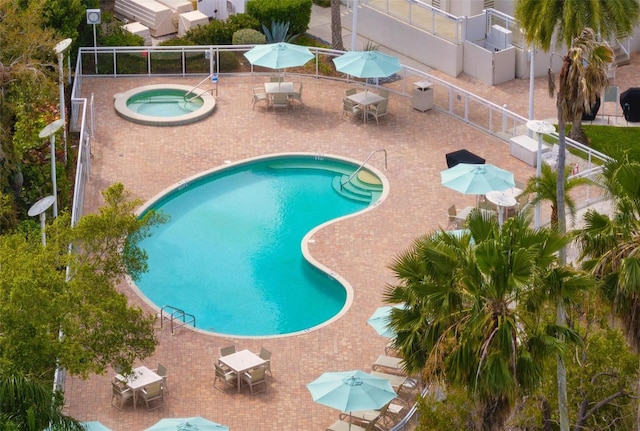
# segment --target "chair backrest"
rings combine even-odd
[[[264,348],[265,347],[261,347],[261,350],[259,355],[261,359],[265,360],[266,361],[270,360],[271,358],[272,353]]]
[[[276,106],[287,106],[288,104],[288,95],[285,93],[274,93],[273,96],[273,105]]]
[[[265,373],[266,369],[264,366],[260,366],[260,367],[252,369],[249,374],[250,374],[251,380],[253,382],[257,382],[265,379]]]
[[[448,208],[448,214],[450,218],[455,218],[457,215],[456,209],[454,204]]]
[[[160,382],[153,383],[145,387],[146,397],[149,398],[161,395],[162,391],[162,381],[158,381]]]
[[[121,384],[116,382],[112,382],[112,391],[113,395],[117,396],[121,396],[124,391],[128,389]]]
[[[385,99],[377,104],[376,109],[377,114],[382,114],[387,112],[388,101]]]
[[[560,148],[558,144],[553,144],[551,152],[553,157],[556,158],[559,154]]]
[[[280,82],[281,80],[280,76],[275,77],[273,76],[271,77],[270,78],[270,82]]]
[[[347,96],[353,95],[357,93],[357,89],[355,88],[350,88],[345,91],[345,92]]]
[[[226,356],[232,354],[236,352],[236,348],[235,345],[229,345],[231,346],[227,346],[220,348],[220,356]]]
[[[214,364],[215,368],[215,374],[219,377],[223,377],[226,375],[225,371],[219,364],[216,363]]]
[[[378,93],[381,97],[388,98],[389,96],[389,91],[385,89],[379,89]]]
[[[163,364],[159,363],[157,367],[156,374],[160,375],[158,376],[166,377],[167,375],[167,370],[165,366]]]
[[[343,109],[349,111],[351,111],[356,104],[356,103],[347,98],[344,98],[343,101]]]

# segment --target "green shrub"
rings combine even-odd
[[[311,14],[312,0],[251,0],[246,3],[246,10],[248,14],[256,18],[262,24],[270,28],[272,22],[290,22],[290,33],[294,35],[306,33],[309,25]]]
[[[198,26],[189,30],[185,35],[184,38],[192,42],[196,45],[231,45],[233,32],[223,21],[214,20],[209,23],[210,24]]]
[[[330,7],[331,5],[331,0],[313,0],[313,3],[321,7],[326,8]]]
[[[169,39],[163,41],[158,44],[161,46],[192,46],[197,45],[192,41],[190,40],[185,37],[179,37],[175,38]]]
[[[236,31],[233,35],[232,40],[233,45],[242,45],[263,44],[267,41],[265,35],[256,30],[247,28]]]
[[[220,64],[220,72],[232,72],[236,70],[240,67],[240,63],[238,59],[237,53],[228,51],[220,52],[219,60]]]
[[[252,29],[257,31],[261,31],[261,24],[257,19],[252,16],[245,13],[238,14],[232,15],[226,20],[225,24],[233,34],[237,31],[243,29]]]

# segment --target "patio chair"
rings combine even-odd
[[[128,400],[133,399],[133,391],[129,388],[126,387],[123,383],[114,381],[112,384],[112,398],[111,402],[113,406],[121,410]]]
[[[388,118],[388,109],[387,111],[388,104],[388,100],[386,99],[381,101],[376,105],[370,109],[364,112],[368,116],[373,116],[375,119],[378,126],[379,124],[379,118]]]
[[[274,93],[271,105],[274,109],[275,112],[278,112],[277,109],[284,109],[286,113],[287,112],[289,107],[289,99],[288,94],[284,93]]]
[[[217,381],[220,380],[223,382],[223,388],[227,386],[235,387],[237,382],[237,375],[234,371],[226,370],[221,366],[217,364],[214,364],[215,369],[214,386],[218,390],[222,391],[216,384]]]
[[[252,394],[262,392],[266,392],[267,388],[266,381],[266,366],[260,366],[249,371],[245,373],[241,376],[242,380],[250,386],[251,392]],[[258,386],[263,384],[263,389],[258,391],[254,391],[254,387]]]
[[[236,346],[234,345],[228,345],[230,346],[221,347],[219,350],[219,356],[221,357],[236,353]],[[218,364],[224,369],[228,371],[229,370],[227,366],[218,361]]]
[[[357,92],[357,88],[350,88],[346,90],[345,93],[346,96],[350,96],[356,94]]]
[[[363,115],[363,110],[361,106],[350,100],[344,97],[343,102],[343,106],[342,117],[343,119],[348,118],[354,119],[359,117]]]
[[[555,170],[556,166],[557,166],[560,148],[558,144],[553,144],[551,151],[542,154],[541,157],[542,162],[548,165]],[[570,153],[566,150],[565,154],[567,157]]]
[[[140,391],[139,395],[145,403],[147,410],[154,410],[159,408],[164,405],[164,395],[163,382],[159,380],[159,382],[151,384],[145,387]]]
[[[163,378],[163,384],[164,392],[167,393],[169,392],[168,385],[168,376],[166,367],[161,363],[158,363],[158,365],[154,372]]]
[[[270,82],[274,82],[277,83],[281,82],[281,79],[283,79],[279,76],[271,76],[270,78]]]
[[[389,370],[391,373],[405,375],[401,365],[403,360],[402,358],[384,355],[379,355],[372,367],[372,371],[377,371],[382,368],[384,370]]]
[[[382,97],[386,99],[390,98],[389,97],[389,91],[387,89],[381,88],[378,90],[378,94]]]
[[[268,109],[269,107],[269,101],[267,93],[265,93],[263,88],[259,88],[255,87],[253,89],[252,105],[252,109],[255,109],[256,104],[260,102],[264,102],[266,108]]]
[[[292,107],[295,107],[295,104],[299,104],[300,108],[304,106],[302,99],[301,93],[302,93],[303,84],[301,82],[298,89],[299,90],[289,95],[289,99],[292,103]]]
[[[455,205],[453,205],[448,208],[448,224],[447,229],[454,228],[454,229],[458,229],[458,224],[457,213]]]
[[[272,373],[270,363],[271,365],[271,359],[272,353],[263,347],[261,347],[261,352],[260,350],[259,357],[262,359],[266,361],[265,368],[266,366],[266,373],[267,371],[272,378]]]
[[[370,374],[377,377],[383,378],[389,380],[390,383],[393,389],[398,393],[402,387],[404,383],[408,380],[408,377],[395,374],[386,373],[378,371],[372,371]]]
[[[343,420],[339,420],[326,429],[326,431],[373,431],[381,428],[377,426],[380,416],[372,420],[365,424],[360,425],[347,421]]]
[[[380,409],[376,410],[366,410],[347,412],[341,412],[339,415],[339,420],[344,421],[360,424],[369,425],[370,422],[374,421],[378,422],[384,418],[391,403],[388,403]]]

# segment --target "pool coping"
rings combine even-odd
[[[340,283],[346,291],[345,303],[338,313],[329,319],[315,326],[299,331],[283,334],[254,336],[220,333],[189,326],[185,327],[196,332],[211,336],[233,337],[240,339],[268,339],[290,337],[308,333],[325,327],[333,323],[346,314],[353,304],[354,296],[354,289],[347,279],[313,257],[309,249],[309,244],[314,242],[313,237],[316,233],[328,226],[346,219],[358,216],[375,209],[386,199],[389,194],[390,183],[387,177],[376,168],[356,159],[330,154],[302,152],[289,152],[287,153],[278,153],[248,158],[232,162],[228,161],[224,164],[188,177],[164,189],[145,202],[136,212],[136,216],[140,216],[153,205],[169,194],[187,187],[190,183],[223,170],[248,164],[258,161],[267,161],[271,159],[280,159],[284,157],[313,157],[317,160],[332,160],[351,163],[370,172],[380,179],[382,186],[382,191],[377,200],[366,207],[356,212],[335,218],[316,226],[304,235],[301,241],[301,251],[304,259],[318,270]],[[127,276],[126,281],[139,298],[157,312],[159,319],[161,309],[140,290],[134,280]]]
[[[211,115],[215,109],[216,103],[215,97],[208,92],[212,90],[205,90],[197,94],[203,101],[203,105],[195,111],[181,115],[169,117],[162,117],[140,114],[128,108],[127,102],[131,97],[144,92],[163,89],[174,90],[184,90],[188,94],[198,88],[193,86],[176,84],[154,84],[137,87],[121,93],[114,94],[114,107],[118,115],[134,123],[155,126],[177,126],[189,124],[199,121]]]

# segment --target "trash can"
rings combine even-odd
[[[414,86],[412,98],[413,108],[420,111],[424,112],[433,108],[433,84],[430,82],[424,81],[414,83]]]

